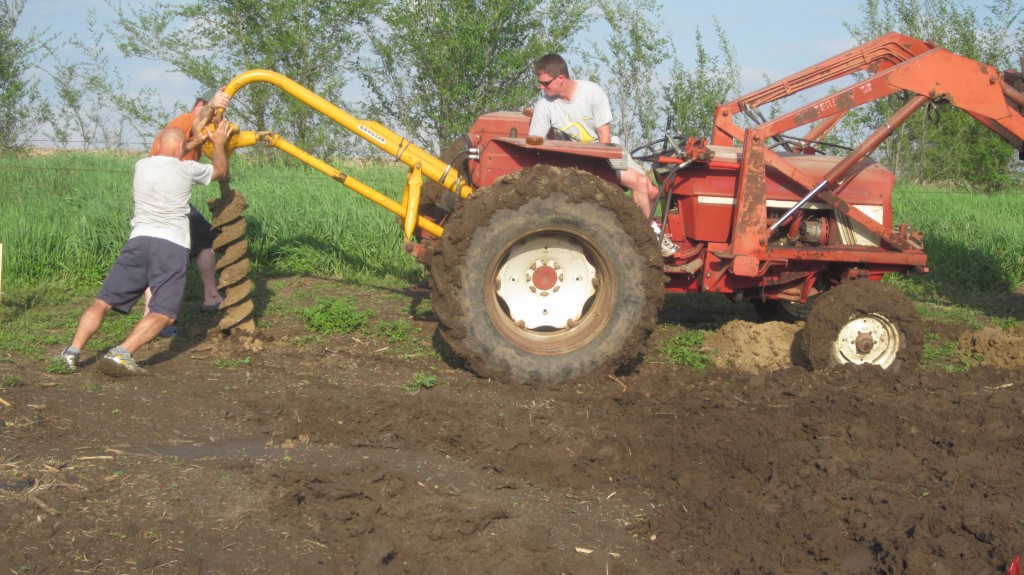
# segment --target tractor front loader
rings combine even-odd
[[[661,193],[657,213],[663,228],[681,250],[664,260],[647,219],[616,184],[615,166],[624,158],[619,146],[528,137],[529,112],[488,112],[437,158],[376,123],[355,118],[285,77],[262,69],[239,74],[225,89],[231,95],[250,82],[270,82],[410,166],[401,202],[396,202],[270,133],[242,132],[232,137],[231,147],[262,144],[279,148],[400,216],[409,252],[430,268],[433,307],[444,339],[476,374],[508,381],[548,385],[621,367],[639,357],[652,330],[665,292],[712,292],[752,301],[767,316],[806,320],[802,347],[813,369],[850,362],[892,369],[918,361],[923,344],[921,323],[911,302],[891,285],[878,282],[884,274],[928,271],[921,233],[892,221],[893,174],[867,156],[919,108],[944,102],[960,108],[1020,149],[1024,131],[1020,72],[1001,72],[916,39],[891,33],[717,108],[711,139],[671,135],[633,150],[634,159],[650,162]],[[823,139],[847,111],[880,98],[910,93],[905,105],[857,147],[843,156],[825,155]],[[758,107],[852,75],[853,84],[773,119],[764,119]],[[788,132],[805,127],[810,131],[797,139]]]

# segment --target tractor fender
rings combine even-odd
[[[473,170],[473,181],[480,187],[487,187],[503,176],[537,165],[549,165],[561,168],[576,168],[590,173],[610,183],[617,184],[616,166],[624,159],[626,153],[622,147],[614,144],[590,143],[549,139],[544,139],[532,144],[534,138],[501,137],[490,140],[480,151],[480,158]]]

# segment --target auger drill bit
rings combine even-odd
[[[244,237],[246,229],[246,221],[242,215],[248,205],[245,196],[230,188],[230,181],[220,181],[221,198],[207,201],[213,218],[212,229],[219,232],[213,243],[213,250],[221,255],[216,265],[216,269],[219,275],[218,288],[224,292],[225,298],[219,307],[223,314],[216,328],[225,332],[241,332],[247,334],[255,334],[254,305],[251,299],[252,283],[247,276],[249,271],[248,244]]]

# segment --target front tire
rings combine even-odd
[[[432,265],[432,305],[440,323],[441,334],[455,353],[478,375],[511,382],[550,385],[617,367],[639,355],[653,329],[663,297],[663,274],[656,239],[631,201],[617,187],[581,170],[537,166],[512,174],[473,194],[451,215]]]
[[[841,364],[874,365],[890,371],[916,366],[920,360],[923,347],[923,325],[912,302],[893,285],[869,280],[857,280],[841,284],[818,297],[806,321],[802,336],[802,348],[812,368],[818,370]]]

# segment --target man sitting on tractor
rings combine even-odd
[[[582,142],[615,143],[611,134],[611,109],[607,95],[599,85],[590,81],[571,79],[566,61],[558,54],[547,54],[535,62],[534,72],[544,94],[535,104],[529,134],[547,138],[552,130],[569,139]],[[658,189],[635,160],[625,153],[625,166],[617,170],[619,184],[631,190],[634,202],[647,219],[652,217],[652,204],[658,196]],[[668,236],[662,236],[660,246],[663,257],[670,257],[679,249]],[[651,225],[657,235],[661,236],[661,231],[656,221],[652,221]]]

